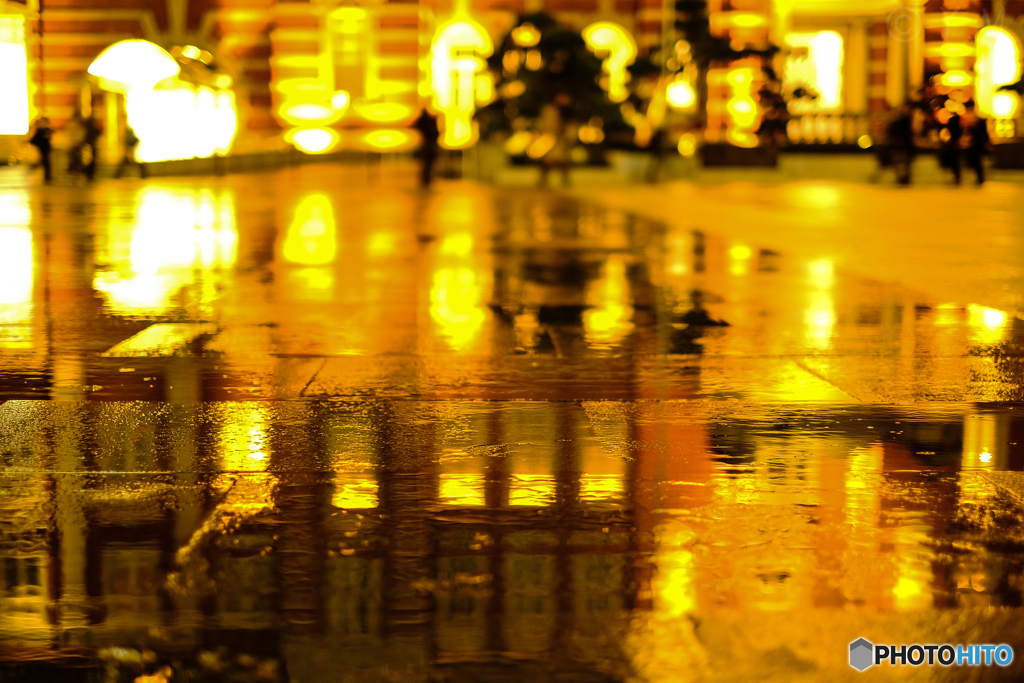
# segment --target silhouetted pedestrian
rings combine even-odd
[[[48,117],[42,117],[37,120],[34,133],[28,142],[37,148],[40,156],[40,163],[44,172],[44,182],[50,183],[52,179],[51,157],[53,132],[50,127],[50,123]]]
[[[955,112],[949,112],[940,134],[940,145],[939,150],[941,166],[953,172],[955,184],[959,185],[962,179],[960,155],[961,151],[961,140],[963,136],[963,130],[959,114]]]
[[[439,143],[440,133],[436,118],[425,107],[413,125],[419,131],[422,141],[418,153],[421,163],[421,185],[428,188],[433,178],[433,169],[439,154]]]
[[[83,158],[84,172],[86,177],[90,182],[94,179],[96,171],[98,154],[98,142],[102,133],[101,129],[93,117],[85,117],[83,124]]]
[[[967,102],[964,116],[962,117],[963,137],[962,143],[964,158],[968,167],[975,172],[978,186],[985,182],[984,157],[991,148],[991,141],[986,120],[978,116],[973,102]]]
[[[137,159],[137,148],[140,141],[131,126],[126,127],[124,143],[125,149],[124,154],[115,175],[116,178],[121,178],[126,168],[131,162],[138,166],[140,177],[145,179],[147,175],[145,165]]]
[[[889,125],[886,132],[890,158],[891,163],[896,173],[896,179],[899,184],[907,185],[911,184],[913,159],[915,150],[913,122],[913,110],[910,103],[904,103],[899,109],[896,116]]]

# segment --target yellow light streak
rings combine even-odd
[[[442,116],[442,133],[441,146],[455,150],[473,145],[478,136],[477,124],[472,120],[477,100],[477,75],[487,67],[484,59],[493,53],[493,44],[489,35],[481,25],[469,19],[457,19],[441,26],[437,32],[431,47],[431,83],[434,107]]]
[[[383,151],[391,151],[409,147],[414,143],[414,137],[409,131],[398,129],[382,129],[367,132],[362,137],[363,144],[372,149]]]
[[[334,481],[335,490],[332,500],[332,506],[343,509],[372,509],[378,507],[378,493],[379,487],[377,482],[370,474],[356,475],[349,473],[345,473],[338,476]]]
[[[17,15],[11,16],[0,16],[0,135],[24,135],[28,132],[30,124],[30,105],[27,54],[25,38],[25,21],[23,16]]]
[[[398,103],[375,103],[355,107],[355,112],[368,121],[379,123],[395,123],[411,119],[415,112],[411,106]]]
[[[324,265],[334,261],[337,251],[337,243],[336,226],[332,204],[326,194],[314,193],[303,198],[296,210],[294,219],[289,227],[284,240],[282,251],[283,256],[288,262],[304,265]]]
[[[634,62],[637,55],[636,43],[631,34],[623,27],[612,22],[600,21],[589,25],[583,29],[582,35],[588,47],[598,56],[605,55],[602,64],[603,71],[608,74],[607,89],[609,99],[613,102],[624,102],[629,95],[626,87],[629,77],[626,67]]]

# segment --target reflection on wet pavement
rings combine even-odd
[[[454,183],[417,195],[409,168],[391,168],[389,182],[369,183],[359,169],[322,165],[267,175],[37,190],[6,188],[0,213],[0,507],[0,678],[16,680],[129,680],[167,665],[183,680],[346,681],[551,681],[838,680],[859,675],[847,666],[847,644],[861,635],[878,642],[1024,643],[1019,621],[1024,581],[1024,415],[1019,414],[1022,323],[990,308],[940,306],[923,294],[856,276],[825,260],[796,262],[764,245],[727,242],[708,231],[681,230],[565,196]],[[1013,668],[979,670],[980,680],[1019,679]],[[956,671],[911,671],[954,681]]]

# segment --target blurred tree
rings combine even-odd
[[[561,115],[566,121],[599,129],[602,133],[593,135],[591,143],[596,145],[607,136],[631,129],[624,120],[618,106],[610,101],[599,83],[602,73],[602,63],[587,47],[581,34],[558,24],[551,16],[543,13],[520,16],[515,26],[500,43],[488,61],[489,68],[495,76],[495,101],[477,111],[477,117],[483,137],[533,129],[545,106],[557,102]]]

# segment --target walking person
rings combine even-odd
[[[960,185],[962,178],[961,161],[960,157],[961,151],[961,142],[963,135],[963,129],[960,115],[955,112],[950,112],[940,132],[940,145],[939,149],[940,159],[940,165],[953,173],[955,185]]]
[[[908,102],[901,105],[895,117],[889,125],[886,132],[887,133],[890,161],[896,173],[897,182],[902,185],[910,185],[912,177],[912,166],[915,149],[914,140],[913,111],[912,105]]]
[[[566,115],[571,100],[567,94],[562,93],[555,97],[553,103],[546,104],[541,110],[539,120],[539,127],[543,135],[548,136],[551,140],[551,145],[541,159],[541,173],[539,181],[539,187],[547,187],[548,179],[551,171],[557,169],[562,173],[562,187],[568,187],[570,183],[569,172],[571,163],[570,156],[570,151],[576,139],[576,130]]]
[[[36,124],[34,133],[28,142],[37,148],[40,156],[40,163],[44,172],[44,182],[48,184],[52,181],[52,174],[51,159],[53,131],[50,127],[50,123],[48,117],[40,117]]]
[[[422,141],[418,153],[421,163],[421,186],[425,188],[429,187],[433,178],[433,169],[439,154],[439,142],[440,134],[437,120],[425,107],[412,126],[419,131]]]
[[[140,141],[132,128],[126,127],[124,143],[125,147],[124,155],[119,165],[115,175],[116,178],[121,178],[127,166],[131,163],[137,164],[139,170],[140,178],[145,179],[147,175],[144,164],[138,160],[136,154],[138,145]]]
[[[982,185],[985,181],[984,157],[991,149],[992,145],[988,129],[987,121],[977,115],[974,101],[968,101],[965,106],[966,110],[962,120],[963,136],[962,143],[964,159],[968,168],[975,172],[978,185]]]
[[[86,179],[91,182],[95,177],[98,154],[98,141],[102,134],[102,130],[96,122],[94,118],[90,116],[85,118],[83,124],[83,168]]]

